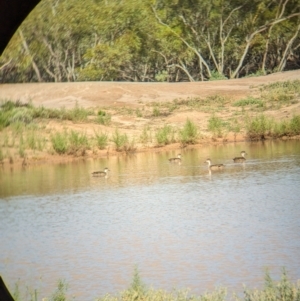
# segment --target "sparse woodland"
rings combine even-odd
[[[0,59],[0,82],[5,83],[28,82],[97,81],[133,81],[142,82],[167,81],[171,82],[184,81],[197,81],[238,78],[300,68],[300,0],[158,0],[42,0],[16,32]]]

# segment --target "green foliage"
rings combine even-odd
[[[86,121],[89,114],[89,111],[83,108],[78,106],[78,103],[76,103],[75,107],[69,111],[69,119],[75,122],[81,122]]]
[[[64,280],[59,280],[58,282],[56,291],[53,294],[50,299],[50,301],[67,301],[66,293],[68,289],[68,286]]]
[[[222,137],[222,133],[224,129],[224,123],[222,119],[214,115],[213,116],[209,118],[208,123],[208,130],[212,132],[215,137]]]
[[[240,107],[241,106],[256,105],[258,107],[264,107],[264,102],[261,100],[251,96],[248,97],[235,102],[233,105],[234,106]]]
[[[133,277],[132,281],[129,287],[129,291],[133,293],[137,293],[139,297],[140,296],[144,295],[146,291],[146,286],[142,280],[139,273],[138,268],[136,265],[134,269]]]
[[[274,124],[272,119],[268,118],[263,114],[258,115],[253,118],[249,118],[248,116],[246,123],[247,136],[248,136],[250,140],[259,140],[264,139],[266,135],[270,135],[271,133],[272,128],[273,124]]]
[[[155,135],[158,146],[162,146],[165,145],[170,144],[170,143],[175,141],[174,136],[174,131],[171,126],[167,125],[163,125],[165,126],[159,129],[158,129]]]
[[[117,128],[115,131],[115,132],[112,137],[112,142],[114,142],[115,146],[117,151],[122,151],[123,149],[123,148],[128,141],[128,137],[126,133],[125,134],[121,134]]]
[[[187,119],[185,124],[182,130],[179,131],[180,142],[184,145],[188,144],[192,144],[196,143],[197,139],[199,135],[199,131],[197,125],[191,121],[192,120]]]
[[[155,76],[155,80],[159,82],[166,82],[168,79],[168,72],[165,70],[163,70],[163,71],[156,74]]]
[[[266,85],[263,85],[260,89],[261,93],[261,97],[266,101],[269,101],[275,104],[280,105],[284,104],[285,105],[292,104],[298,102],[298,101],[300,94],[300,80],[293,80],[295,81],[290,81],[278,82]]]
[[[87,136],[85,133],[80,133],[73,130],[71,130],[71,131],[68,138],[69,138],[68,151],[69,154],[78,155],[85,155],[87,149],[89,149],[89,144]]]
[[[265,72],[264,71],[259,69],[259,70],[256,71],[256,72],[248,74],[244,77],[248,77],[246,78],[250,77],[256,77],[265,75]]]
[[[295,115],[289,120],[281,120],[283,121],[275,122],[273,120],[272,132],[272,136],[275,137],[292,136],[299,135],[300,133],[300,117],[299,115]]]
[[[67,133],[65,132],[63,133],[57,132],[51,136],[51,140],[53,149],[59,154],[65,154],[68,150],[68,140]]]
[[[265,69],[270,73],[290,68],[285,63],[288,57],[283,55],[287,45],[293,50],[297,48],[298,40],[294,38],[298,24],[297,14],[297,3],[276,1],[271,5],[262,1],[244,0],[241,7],[237,1],[217,1],[213,6],[207,1],[176,1],[171,5],[167,0],[152,6],[153,2],[132,0],[120,1],[69,0],[56,2],[50,1],[41,1],[19,28],[19,33],[14,36],[0,59],[0,77],[3,82],[53,81],[57,82],[66,81],[114,80],[131,81],[181,81],[216,80],[229,78],[264,74]],[[275,20],[280,14],[281,18],[270,27],[270,22]],[[268,55],[263,67],[263,53]],[[282,51],[272,51],[272,49],[282,49]],[[155,13],[151,7],[156,7]]]
[[[105,133],[99,133],[95,132],[96,144],[98,148],[102,150],[103,149],[105,149],[108,143],[108,135]]]
[[[223,74],[221,74],[217,71],[213,71],[212,70],[211,75],[209,79],[210,81],[223,80],[229,79]]]
[[[152,138],[150,130],[150,127],[148,126],[144,126],[143,130],[140,136],[140,142],[144,144],[144,145],[148,143],[149,142],[151,142]]]
[[[289,301],[299,300],[300,296],[300,288],[299,284],[294,284],[290,282],[287,276],[286,270],[284,268],[282,274],[280,281],[277,282],[273,281],[267,270],[265,277],[265,284],[263,290],[254,289],[252,290],[245,288],[244,293],[244,297],[237,300],[238,301],[245,300],[250,301],[263,300],[276,301],[280,300]]]
[[[158,106],[155,106],[153,109],[153,113],[151,114],[155,117],[159,117],[161,114],[161,112]]]
[[[111,115],[103,110],[99,110],[97,116],[97,120],[96,118],[97,123],[104,125],[109,125],[111,122]]]

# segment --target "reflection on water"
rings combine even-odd
[[[11,288],[19,278],[22,285],[40,289],[42,297],[53,291],[59,278],[64,278],[69,284],[71,293],[75,295],[77,300],[91,300],[105,293],[120,291],[129,285],[135,264],[138,265],[142,279],[151,287],[169,289],[190,287],[195,294],[223,285],[235,290],[241,290],[243,284],[253,287],[262,283],[264,268],[268,267],[274,275],[279,276],[281,267],[286,267],[292,280],[300,278],[300,184],[300,141],[244,144],[230,144],[191,150],[181,150],[182,164],[169,164],[168,158],[176,156],[178,152],[141,154],[78,162],[72,164],[30,167],[24,170],[0,171],[0,228],[1,234],[0,255],[0,272]],[[209,156],[214,163],[225,163],[224,171],[209,172],[205,160]],[[108,179],[91,177],[94,170],[102,170],[107,166],[111,171]],[[246,164],[233,163],[232,158],[240,154],[241,149],[248,152]]]

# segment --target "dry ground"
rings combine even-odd
[[[0,100],[19,100],[23,102],[31,101],[33,105],[49,108],[73,108],[77,103],[79,107],[98,109],[103,108],[112,114],[112,121],[110,125],[106,126],[93,123],[82,123],[64,122],[52,120],[47,122],[44,129],[61,130],[65,128],[83,131],[92,136],[95,131],[104,131],[112,134],[116,128],[125,133],[130,137],[134,137],[139,151],[145,151],[151,149],[156,151],[168,148],[179,148],[180,144],[176,143],[163,148],[155,148],[155,142],[144,145],[138,141],[144,127],[148,126],[154,130],[166,124],[181,128],[188,117],[197,124],[203,134],[201,143],[205,142],[216,143],[233,141],[233,133],[228,133],[220,139],[212,139],[211,134],[207,130],[208,119],[214,114],[223,119],[242,118],[240,107],[232,107],[233,102],[249,96],[259,95],[259,86],[275,82],[291,80],[300,80],[300,70],[276,73],[271,75],[230,80],[186,83],[142,83],[120,82],[87,82],[65,83],[40,83],[0,84]],[[175,99],[202,98],[212,97],[218,95],[228,99],[222,108],[209,106],[201,110],[195,110],[183,106],[173,111],[168,111],[166,104],[171,102]],[[274,110],[269,110],[263,113],[278,119],[289,118],[294,114],[300,114],[300,107],[299,103]],[[54,156],[45,151],[37,156],[39,160],[45,162],[61,160],[71,160],[69,156]],[[107,155],[108,150],[96,152],[92,150],[87,156],[102,156]],[[163,114],[157,117],[150,116],[154,106],[158,107]],[[246,140],[242,130],[237,137],[238,141]],[[115,153],[111,146],[109,150],[111,154]],[[140,117],[137,111],[142,112]]]

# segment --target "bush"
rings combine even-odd
[[[174,141],[174,132],[171,126],[165,125],[165,126],[157,131],[155,136],[156,136],[157,143],[159,146],[166,145]]]
[[[89,113],[89,111],[83,108],[78,106],[78,103],[76,103],[76,106],[72,109],[69,112],[69,114],[68,119],[69,119],[76,122],[82,122],[87,120]]]
[[[96,118],[97,123],[104,125],[109,125],[111,122],[111,115],[105,112],[106,111],[99,110],[97,116],[97,120]]]
[[[183,129],[179,131],[180,141],[183,145],[189,144],[193,144],[197,142],[196,141],[199,135],[199,132],[197,127],[195,123],[194,123],[188,119],[187,119]]]
[[[261,114],[261,115],[255,117],[251,119],[248,119],[246,123],[247,136],[252,140],[258,140],[265,139],[265,135],[270,135],[271,133],[273,123],[271,119],[268,119],[265,115]]]
[[[228,79],[224,74],[220,74],[219,72],[215,70],[216,71],[212,71],[211,73],[211,77],[210,75],[209,81],[223,80],[227,80]]]
[[[107,145],[108,143],[108,135],[105,133],[97,133],[95,132],[96,143],[98,148],[102,150],[103,148],[104,150]]]
[[[68,150],[68,142],[67,133],[60,133],[58,132],[51,136],[51,138],[52,146],[55,151],[59,154],[63,154],[67,152]]]
[[[76,155],[84,155],[86,151],[89,147],[88,139],[86,134],[80,133],[77,132],[72,130],[69,136],[69,142],[68,153]]]
[[[150,129],[150,127],[148,126],[144,126],[144,127],[139,139],[141,143],[146,144],[150,141],[152,140]]]
[[[118,151],[122,151],[122,150],[124,146],[128,141],[128,137],[127,134],[121,134],[116,128],[114,135],[112,137],[112,142],[114,142],[116,147],[117,152]]]
[[[300,133],[300,116],[298,115],[299,116],[295,116],[290,120],[289,125],[290,134],[293,135],[299,135]]]
[[[215,137],[222,137],[223,128],[224,124],[221,118],[218,117],[214,115],[213,116],[209,118],[208,123],[208,130],[212,132]]]

